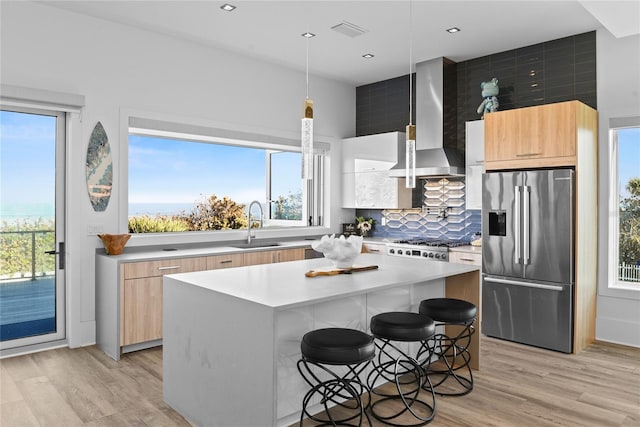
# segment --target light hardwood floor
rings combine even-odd
[[[464,397],[438,398],[438,414],[430,426],[640,426],[640,349],[597,343],[577,355],[567,355],[483,337],[482,348],[482,369],[475,372],[475,387],[472,393]],[[3,427],[30,426],[189,426],[182,417],[162,402],[162,350],[158,348],[127,354],[117,363],[93,346],[77,349],[60,349],[0,360],[0,423]]]

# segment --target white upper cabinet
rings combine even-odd
[[[465,156],[466,170],[466,209],[482,209],[482,175],[485,171],[484,160],[484,120],[478,120],[476,121],[470,121],[466,122]]]
[[[381,134],[344,139],[342,144],[342,207],[349,208],[364,208],[387,209],[410,208],[412,201],[411,190],[404,187],[404,179],[389,177],[389,170],[397,163],[397,151],[400,144],[404,144],[405,134],[400,132],[393,132]]]

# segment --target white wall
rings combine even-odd
[[[608,228],[609,214],[608,209],[609,187],[609,118],[640,116],[640,35],[631,36],[616,39],[607,30],[598,30],[597,35],[597,89],[599,120],[599,193],[598,274],[599,292],[597,301],[596,339],[640,347],[640,292],[617,292],[607,289],[609,278],[608,260],[610,256],[608,245],[609,237]]]
[[[126,149],[126,124],[122,121],[123,111],[143,111],[166,117],[185,117],[195,123],[228,123],[230,127],[241,127],[248,131],[268,132],[281,136],[298,136],[305,90],[305,73],[242,57],[226,51],[216,50],[61,10],[39,3],[2,1],[1,6],[0,79],[5,84],[85,95],[86,101],[76,138],[69,141],[67,173],[67,240],[68,339],[72,347],[90,344],[95,341],[95,303],[94,250],[102,246],[98,238],[87,235],[87,226],[99,224],[109,233],[126,232],[126,219],[122,219],[122,192],[127,165],[118,161]],[[310,80],[310,93],[315,103],[315,133],[330,141],[355,135],[355,87],[342,83],[312,76]],[[85,185],[85,156],[89,136],[97,121],[101,121],[110,139],[114,161],[114,187],[110,203],[105,213],[92,212]],[[331,172],[331,206],[339,206],[339,170],[334,167]],[[345,213],[338,208],[333,208],[330,220],[335,229]],[[340,156],[340,145],[332,143],[332,157]]]

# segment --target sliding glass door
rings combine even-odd
[[[3,108],[0,112],[0,351],[9,349],[65,339],[64,281],[64,164],[65,136],[66,132],[65,113],[22,108]]]

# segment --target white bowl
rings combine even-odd
[[[346,238],[343,235],[336,239],[334,235],[328,236],[324,235],[319,241],[314,241],[311,245],[313,249],[324,254],[325,258],[329,259],[333,263],[336,268],[349,268],[353,266],[355,260],[361,252],[363,239],[362,236],[357,236],[353,235]]]

